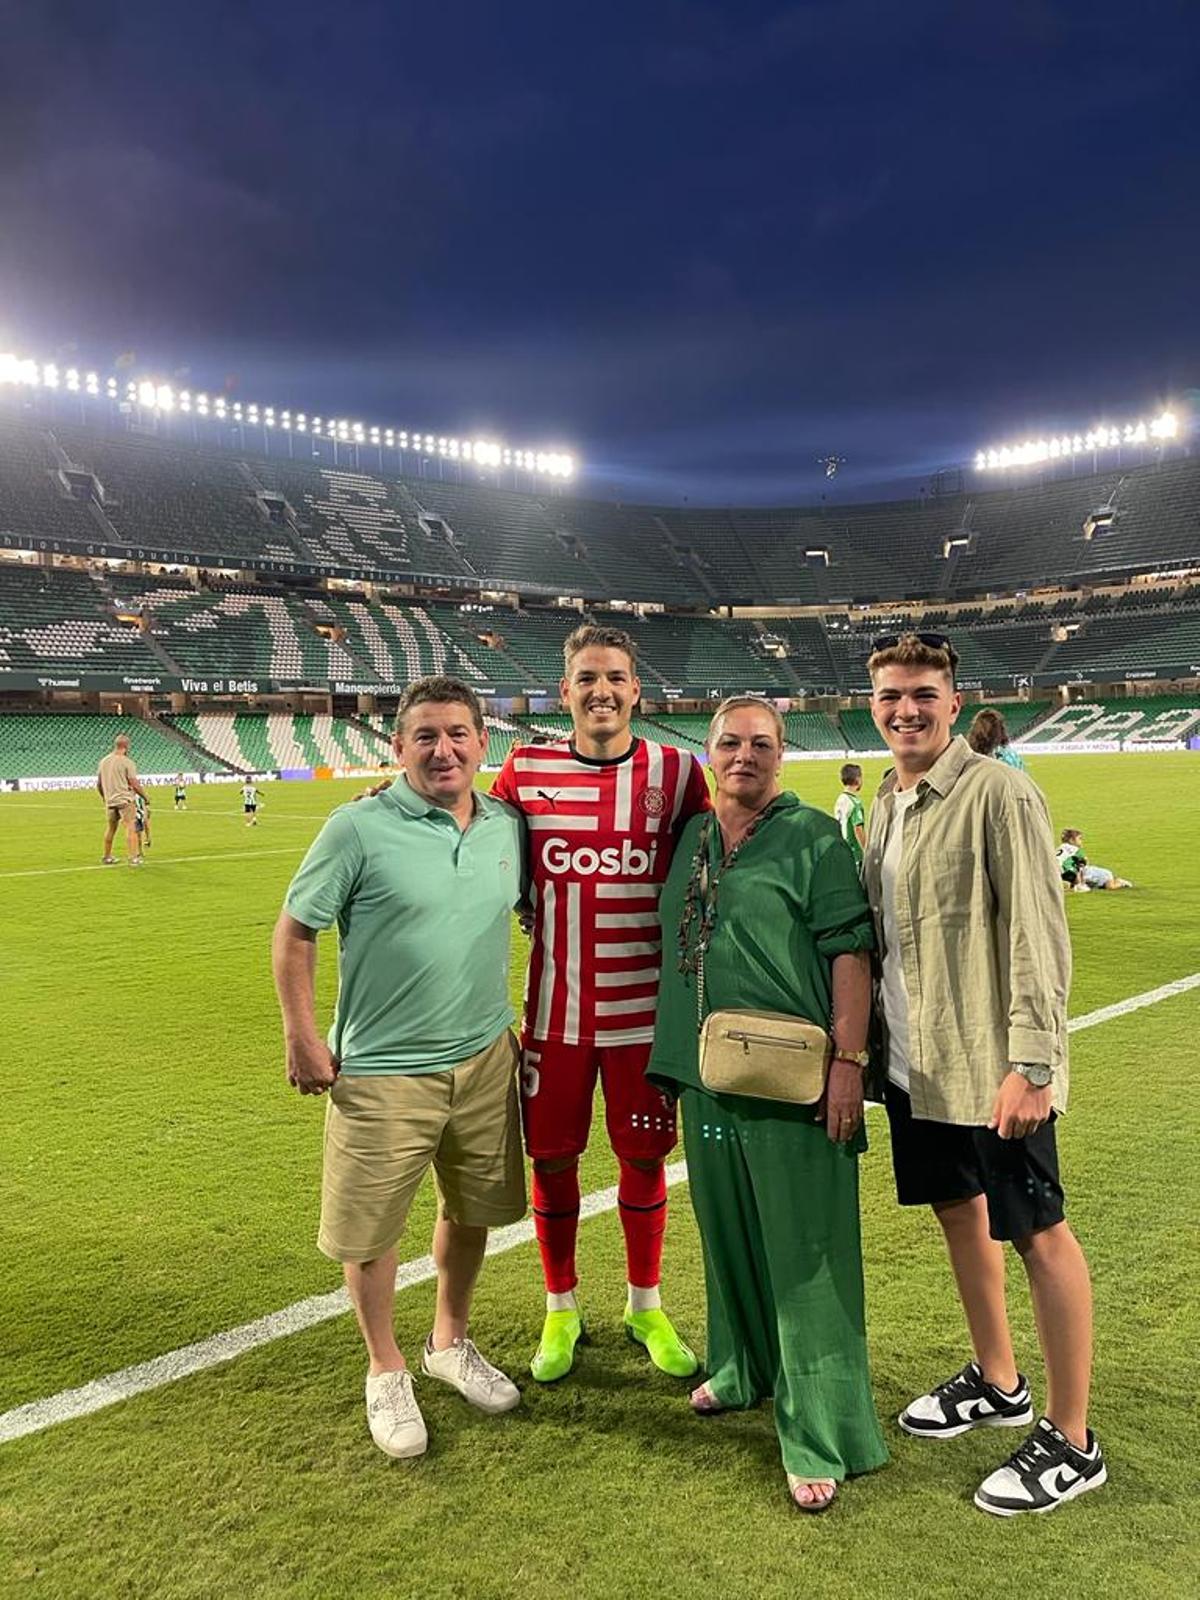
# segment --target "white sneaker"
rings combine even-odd
[[[428,1339],[423,1350],[422,1367],[426,1374],[448,1384],[455,1389],[471,1404],[489,1414],[497,1414],[509,1411],[518,1405],[521,1397],[518,1388],[503,1372],[485,1359],[470,1338],[456,1339],[446,1350],[435,1351]]]
[[[1084,883],[1078,883],[1074,885],[1074,893],[1090,892],[1090,886]]]
[[[407,1369],[367,1376],[365,1390],[368,1420],[372,1439],[385,1454],[398,1459],[412,1458],[425,1453],[428,1441],[427,1430],[415,1396],[412,1375]]]

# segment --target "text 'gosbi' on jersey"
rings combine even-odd
[[[523,811],[530,831],[531,872],[536,916],[525,1003],[525,1033],[536,1040],[618,1046],[652,1041],[662,949],[658,901],[681,824],[710,803],[703,773],[694,756],[674,747],[637,739],[625,757],[601,762],[576,755],[568,743],[513,747],[491,793]]]

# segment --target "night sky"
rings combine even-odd
[[[133,350],[137,369],[280,406],[581,452],[584,493],[695,503],[810,501],[827,488],[817,457],[846,457],[835,490],[842,499],[1037,429],[1129,419],[1200,386],[1200,27],[1195,0],[1084,4],[1039,0],[840,0],[811,4],[543,4],[277,3],[0,2],[0,347],[100,367]]]

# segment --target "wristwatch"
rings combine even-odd
[[[1053,1084],[1054,1070],[1050,1065],[1039,1063],[1013,1062],[1010,1069],[1025,1078],[1034,1088],[1041,1089]]]
[[[864,1070],[870,1065],[870,1053],[866,1050],[854,1052],[842,1049],[835,1044],[832,1051],[832,1059],[846,1061],[854,1064]]]

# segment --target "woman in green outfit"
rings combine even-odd
[[[858,1207],[858,1156],[866,1146],[861,1117],[870,992],[871,917],[852,859],[833,819],[780,789],[783,725],[773,705],[755,697],[735,697],[720,705],[709,728],[708,753],[716,781],[715,812],[693,818],[683,832],[662,897],[664,944],[678,928],[678,955],[665,951],[650,1078],[680,1097],[692,1199],[703,1242],[708,1306],[708,1381],[691,1395],[697,1413],[745,1408],[770,1395],[791,1499],[800,1511],[824,1511],[844,1478],[883,1466],[887,1453],[873,1402],[868,1371]],[[830,1025],[835,1051],[822,1101],[810,1107],[709,1091],[699,1082],[697,972],[703,971],[703,1011],[741,1007],[786,1013]]]

